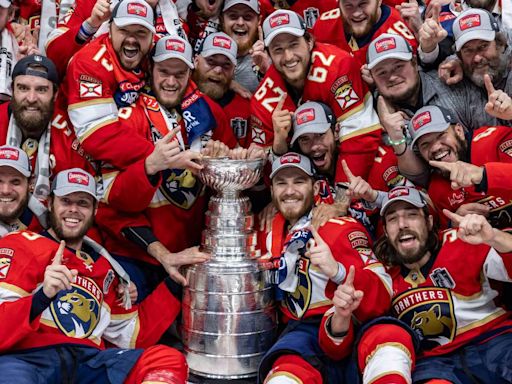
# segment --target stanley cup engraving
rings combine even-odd
[[[192,266],[187,270],[188,286],[184,288],[182,334],[190,372],[201,377],[231,379],[255,376],[261,359],[273,343],[277,321],[271,286],[265,281],[266,274],[259,269],[257,259],[260,255],[256,242],[256,233],[252,230],[253,222],[249,199],[240,195],[241,191],[254,185],[261,176],[262,160],[247,160],[213,159],[203,160],[204,169],[199,174],[201,181],[215,190],[217,195],[211,198],[206,215],[206,228],[202,234],[202,247],[212,254],[211,260],[203,264]]]

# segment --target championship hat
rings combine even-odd
[[[417,111],[409,122],[408,128],[412,141],[411,146],[414,147],[418,139],[425,134],[445,131],[450,125],[458,123],[457,121],[451,113],[445,109],[441,107],[431,105],[421,108]]]
[[[188,41],[178,36],[169,35],[162,38],[157,42],[153,55],[153,62],[161,62],[171,58],[175,58],[185,62],[190,69],[194,69],[194,65],[192,61],[192,47]]]
[[[386,211],[390,205],[398,201],[404,201],[413,205],[418,208],[422,208],[427,206],[427,202],[416,188],[404,186],[400,186],[394,188],[388,192],[384,198],[380,213],[381,216],[384,216]]]
[[[241,4],[245,5],[252,9],[255,13],[260,14],[260,11],[259,4],[258,0],[226,0],[223,7],[223,12],[234,6],[234,5]]]
[[[452,26],[455,43],[456,51],[458,51],[469,41],[477,39],[487,41],[493,41],[495,38],[496,32],[499,31],[499,27],[495,19],[488,11],[482,9],[472,8],[464,11],[455,19]]]
[[[15,147],[5,145],[0,147],[0,166],[7,166],[13,168],[27,178],[31,176],[30,165],[29,159],[27,154],[22,149]]]
[[[367,53],[367,59],[368,69],[372,69],[379,63],[387,59],[393,58],[405,61],[410,61],[412,58],[412,48],[408,42],[406,41],[404,37],[398,35],[385,33],[385,34],[380,35],[370,43]]]
[[[310,159],[306,156],[293,152],[289,152],[274,160],[272,164],[272,170],[270,176],[271,179],[280,171],[285,168],[293,167],[301,170],[309,176],[313,176],[315,172]]]
[[[44,78],[56,84],[60,83],[56,67],[52,60],[51,61],[48,57],[37,54],[33,54],[25,57],[17,62],[12,72],[12,79],[20,75],[25,75],[36,76]],[[43,69],[36,67],[41,67],[45,69]]]
[[[140,25],[145,27],[153,33],[155,33],[154,18],[153,8],[144,0],[121,0],[114,9],[112,15],[112,19],[116,26],[121,27],[132,25]]]
[[[92,175],[80,168],[73,168],[71,169],[65,170],[58,173],[52,184],[52,190],[55,195],[60,197],[68,195],[75,192],[84,192],[89,194],[99,201],[96,191],[96,183],[94,178]]]
[[[317,133],[322,134],[329,130],[335,121],[334,114],[328,106],[322,103],[316,102],[306,102],[299,107],[295,112],[293,118],[293,135],[291,141],[292,146],[298,138],[303,135],[309,133]]]
[[[236,67],[237,63],[237,54],[238,48],[237,44],[231,37],[226,34],[222,32],[216,32],[218,33],[213,33],[207,36],[203,43],[200,55],[204,57],[208,57],[216,54],[220,54],[226,56]]]
[[[303,36],[306,30],[306,26],[304,21],[296,12],[288,10],[277,10],[268,16],[264,21],[262,26],[265,46],[269,46],[272,40],[278,35],[282,33],[288,33],[298,37]]]

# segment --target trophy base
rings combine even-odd
[[[195,375],[191,371],[188,380],[188,384],[256,384],[257,382],[256,377],[237,379],[215,379],[207,378]]]

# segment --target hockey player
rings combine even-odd
[[[217,32],[220,30],[220,15],[223,4],[223,0],[193,0],[188,7],[188,10],[186,23],[188,27],[189,33],[188,37],[193,49],[194,54],[198,52],[204,40],[209,34]]]
[[[64,86],[68,101],[68,112],[77,136],[85,151],[94,159],[108,162],[118,168],[123,169],[134,162],[146,157],[152,152],[153,148],[151,144],[125,134],[118,117],[120,109],[127,107],[136,101],[142,88],[146,83],[147,60],[146,56],[153,44],[154,24],[153,10],[144,0],[120,1],[113,13],[110,25],[110,33],[103,35],[86,46],[75,54],[69,64]]]
[[[225,33],[219,32],[208,35],[205,40],[199,53],[194,59],[194,69],[192,78],[197,85],[200,91],[211,98],[222,107],[235,136],[242,147],[246,146],[247,138],[248,124],[250,116],[250,101],[236,93],[230,88],[237,63],[237,43]]]
[[[264,21],[263,27],[264,39],[273,63],[251,101],[252,118],[251,125],[251,141],[265,147],[272,147],[274,154],[279,155],[287,152],[292,123],[291,114],[296,108],[300,101],[313,100],[323,102],[332,109],[340,126],[339,143],[339,162],[344,158],[359,175],[366,177],[373,161],[380,141],[381,126],[372,105],[372,98],[361,78],[358,66],[348,53],[329,45],[315,43],[312,36],[306,31],[304,23],[296,13],[282,10],[275,12]],[[346,181],[340,166],[337,166],[335,181]]]
[[[288,153],[274,160],[271,173],[273,202],[278,211],[267,239],[267,245],[270,255],[269,264],[276,266],[272,274],[283,322],[287,325],[279,339],[263,358],[259,371],[259,379],[269,384],[280,383],[329,383],[340,382],[341,366],[325,358],[318,344],[319,319],[330,305],[330,300],[337,285],[356,269],[358,273],[355,285],[364,291],[364,300],[356,315],[362,321],[383,313],[389,304],[389,278],[380,264],[373,261],[370,241],[363,227],[351,217],[340,217],[329,221],[317,231],[311,228],[311,211],[314,193],[317,187],[314,182],[312,165],[308,158],[296,153]]]
[[[390,33],[399,35],[404,37],[415,51],[418,46],[414,35],[401,17],[399,11],[387,5],[382,4],[382,0],[370,0],[366,1],[354,0],[340,0],[338,8],[321,15],[313,30],[313,34],[319,42],[332,44],[353,54],[360,68],[366,63],[366,54],[369,43],[383,33]]]
[[[152,295],[137,307],[122,306],[117,300],[117,291],[121,283],[115,267],[102,252],[91,246],[84,235],[92,224],[97,206],[95,181],[91,175],[80,169],[70,169],[58,174],[53,185],[50,203],[50,229],[40,235],[29,231],[15,232],[0,240],[2,256],[0,303],[2,321],[15,323],[16,327],[5,327],[0,343],[2,372],[0,383],[32,383],[38,380],[46,382],[84,382],[141,383],[145,382],[186,383],[187,369],[184,357],[176,350],[155,344],[180,311],[179,297],[169,281],[162,282]],[[107,344],[118,347],[105,349]]]
[[[435,230],[425,200],[414,188],[398,187],[389,192],[381,210],[386,234],[376,245],[376,256],[389,267],[393,282],[392,318],[378,319],[364,328],[364,332],[357,342],[357,361],[365,383],[419,383],[458,384],[471,382],[494,383],[507,383],[512,380],[511,367],[512,324],[509,313],[493,302],[498,293],[489,286],[489,278],[512,282],[512,236],[491,226],[483,216],[471,214],[463,217],[445,210],[445,216],[460,223],[459,229],[451,229],[438,234]],[[357,289],[347,284],[338,287],[333,300],[334,307],[324,319],[331,327],[321,327],[321,342],[329,356],[340,358],[349,353],[354,335],[350,315],[359,305]]]

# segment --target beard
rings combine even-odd
[[[392,104],[401,105],[411,105],[412,101],[417,99],[417,95],[419,94],[420,88],[420,80],[418,74],[418,80],[414,86],[407,90],[402,94],[395,94],[393,93],[386,96],[385,99]]]
[[[502,53],[495,59],[486,63],[489,65],[487,72],[491,78],[493,84],[497,84],[505,77],[511,58],[510,54]],[[484,78],[484,74],[480,73],[476,73],[475,70],[468,65],[466,65],[462,61],[463,70],[464,74],[476,85],[483,88],[485,87]]]
[[[180,106],[184,96],[187,89],[187,87],[184,87],[177,95],[177,97],[173,100],[167,99],[161,96],[160,91],[154,88],[153,88],[155,96],[160,105],[161,105],[168,110],[172,110],[172,109],[177,107]]]
[[[400,230],[396,238],[396,240],[390,241],[390,246],[395,251],[397,259],[400,264],[410,264],[415,263],[421,260],[428,250],[428,246],[427,241],[421,241],[419,234],[411,230],[405,230]],[[407,249],[403,251],[399,251],[398,240],[403,235],[412,235],[416,237],[420,242],[420,246],[416,249]]]
[[[50,228],[52,228],[57,236],[59,240],[64,240],[71,243],[80,240],[82,240],[88,231],[92,227],[94,220],[94,214],[90,218],[83,222],[83,225],[79,232],[73,234],[69,234],[65,233],[64,229],[61,223],[52,209],[49,213]]]
[[[244,42],[240,42],[240,43],[236,40],[235,36],[230,36],[237,41],[238,47],[238,55],[243,55],[247,54],[257,40],[258,36],[258,30],[256,29],[252,31],[249,31],[249,35],[247,39],[244,39]]]
[[[350,21],[345,18],[342,13],[343,24],[347,32],[352,35],[356,38],[364,37],[364,36],[368,35],[372,28],[379,20],[379,15],[378,8],[376,8],[374,13],[369,17],[362,29],[358,26],[355,30]]]
[[[274,205],[277,209],[283,216],[288,222],[294,223],[310,211],[314,204],[314,196],[311,194],[305,198],[302,204],[298,210],[294,209],[283,209],[279,201],[274,196],[272,199]]]
[[[198,71],[193,71],[193,80],[196,84],[201,92],[202,92],[211,98],[215,100],[221,99],[225,94],[228,90],[231,82],[232,81],[225,78],[220,78],[218,83],[211,82],[208,77]]]
[[[39,139],[45,129],[47,129],[52,117],[54,109],[54,102],[53,97],[46,105],[38,102],[34,104],[38,106],[40,113],[36,116],[26,116],[26,110],[29,105],[26,103],[19,103],[14,97],[11,102],[13,114],[17,124],[25,138]]]
[[[27,206],[28,204],[29,194],[27,189],[27,193],[19,203],[18,205],[12,212],[4,214],[0,212],[0,221],[9,224],[13,222],[20,217],[23,212]]]

